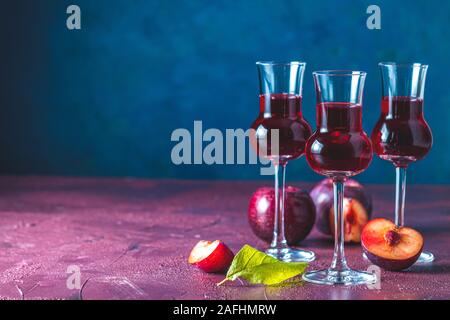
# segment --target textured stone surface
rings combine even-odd
[[[238,281],[219,287],[215,285],[224,276],[206,274],[188,265],[187,258],[190,250],[199,239],[223,239],[234,251],[247,243],[262,249],[266,246],[252,234],[246,220],[247,203],[251,193],[262,183],[246,182],[228,182],[159,180],[56,178],[40,177],[1,177],[0,182],[0,299],[258,299],[448,299],[450,295],[450,258],[448,249],[450,221],[450,187],[436,186],[411,186],[408,191],[407,223],[421,230],[425,234],[427,248],[436,254],[437,260],[431,267],[416,266],[405,272],[382,272],[381,290],[370,290],[365,287],[325,287],[307,284],[270,287],[244,285]],[[318,253],[318,260],[312,264],[312,268],[328,266],[332,253],[332,242],[314,231],[301,245]],[[390,216],[393,209],[393,186],[369,186],[374,198],[375,216]],[[66,285],[66,271],[69,265],[80,266],[83,290],[69,290]],[[351,266],[365,269],[369,265],[361,258],[361,248],[357,245],[347,246],[347,256]]]

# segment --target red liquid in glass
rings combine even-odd
[[[311,134],[311,128],[307,122],[303,119],[301,109],[302,98],[298,95],[290,94],[268,94],[266,95],[260,95],[260,114],[251,127],[256,133],[252,140],[253,145],[257,147],[260,154],[271,159],[275,157],[279,156],[286,160],[291,159],[295,159],[304,154],[306,142]],[[276,149],[272,146],[271,133],[271,129],[278,129],[279,139],[278,155]],[[261,142],[263,141],[268,145],[266,149]],[[259,139],[259,144],[256,146],[256,141],[255,137]]]
[[[382,159],[393,161],[396,165],[403,166],[409,163],[423,158],[429,151],[432,145],[432,134],[430,129],[423,116],[423,98],[401,97],[383,97],[381,105],[382,113],[372,133],[372,139],[374,150]]]
[[[317,126],[318,128],[308,141],[306,149],[306,159],[314,171],[320,174],[330,176],[353,176],[365,170],[370,164],[372,157],[372,149],[370,140],[362,128],[362,109],[361,105],[346,103],[336,103],[321,103],[317,105]]]

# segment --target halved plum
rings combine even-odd
[[[363,227],[367,224],[368,220],[368,215],[366,210],[358,200],[349,198],[344,198],[343,214],[344,222],[344,238],[346,242],[352,242],[359,243],[361,240],[361,235]],[[330,214],[329,216],[331,229],[334,230],[334,209],[333,206],[330,210]]]
[[[234,257],[233,253],[221,240],[210,241],[200,240],[194,247],[189,255],[188,262],[193,265],[206,272],[211,273],[222,272],[226,270],[230,265]]]
[[[350,179],[345,182],[344,208],[343,212],[345,228],[344,236],[345,242],[360,242],[362,229],[369,220],[372,212],[372,199],[370,193],[361,184],[354,180]],[[331,179],[327,178],[318,183],[311,191],[310,195],[316,207],[317,217],[316,226],[318,230],[325,234],[330,236],[334,234],[333,183]]]
[[[406,269],[413,265],[419,257],[423,248],[424,240],[421,234],[417,231],[411,228],[405,227],[398,227],[391,221],[387,219],[379,218],[368,222],[362,231],[361,241],[362,247],[369,260],[376,265],[386,270],[394,271],[398,271]]]

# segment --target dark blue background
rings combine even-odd
[[[364,126],[369,133],[379,114],[380,86],[377,62],[384,60],[423,62],[430,64],[426,90],[426,117],[433,130],[435,142],[429,157],[411,167],[410,182],[447,183],[450,177],[450,141],[449,137],[450,103],[449,73],[450,69],[450,2],[437,0],[419,1],[300,1],[242,0],[162,1],[130,0],[18,1],[11,0],[2,4],[0,27],[1,44],[0,149],[0,170],[2,174],[38,174],[153,177],[218,179],[260,179],[258,166],[176,166],[171,163],[170,154],[173,144],[169,138],[174,129],[182,127],[192,130],[194,120],[203,120],[204,128],[248,128],[258,114],[258,93],[255,60],[302,60],[308,63],[305,79],[303,108],[306,119],[314,126],[314,95],[311,72],[318,69],[360,69],[368,72],[365,93]],[[393,183],[394,171],[389,163],[375,158],[370,168],[359,177],[363,181]],[[316,180],[320,178],[312,172],[303,158],[289,164],[288,177],[293,180]],[[69,4],[78,4],[82,11],[82,31],[69,31],[66,27],[66,9]],[[382,11],[382,30],[367,30],[366,25],[366,8],[371,4],[378,4]]]

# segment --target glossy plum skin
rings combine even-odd
[[[422,250],[416,255],[408,259],[402,260],[398,260],[382,258],[375,255],[371,253],[363,246],[362,247],[364,252],[369,260],[374,264],[385,270],[392,271],[401,271],[406,269],[413,265],[418,259],[420,257]]]
[[[332,179],[326,178],[320,182],[311,190],[310,195],[315,204],[317,217],[316,226],[318,230],[327,235],[332,235],[332,230],[330,224],[330,213],[332,212],[334,195],[333,197],[333,186]],[[345,182],[344,197],[358,200],[365,209],[367,214],[367,219],[371,219],[372,209],[372,197],[361,184],[354,180],[350,179]]]
[[[316,217],[316,212],[314,204],[309,194],[305,191],[295,187],[286,186],[285,213],[285,233],[286,239],[289,245],[293,245],[297,244],[306,238],[313,228]],[[261,187],[251,197],[248,209],[248,220],[251,228],[257,237],[267,242],[271,242],[273,237],[275,206],[275,195],[274,188],[266,187]]]

